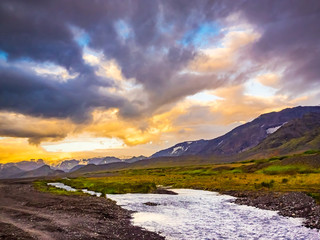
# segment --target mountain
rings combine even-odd
[[[15,166],[10,166],[5,168],[4,168],[0,170],[0,179],[5,179],[10,178],[16,175],[23,173],[24,171],[19,168]]]
[[[61,162],[57,165],[54,167],[54,169],[59,170],[66,171],[64,172],[69,171],[76,166],[79,165],[80,161],[81,160],[77,160],[73,159],[74,160],[66,160],[62,162]]]
[[[103,164],[99,165],[91,164],[86,165],[79,168],[75,168],[75,170],[71,171],[69,176],[75,176],[87,173],[94,172],[100,172],[112,170],[117,169],[122,169],[127,167],[130,166],[130,163],[122,162],[113,162],[115,163]]]
[[[8,166],[0,170],[0,179],[4,179],[23,178],[44,177],[51,176],[57,176],[65,173],[64,171],[60,170],[55,170],[51,168],[51,167],[47,165],[44,165],[40,167],[29,171],[25,171],[15,166]]]
[[[97,164],[99,165],[113,163],[118,162],[122,162],[122,160],[118,158],[114,157],[106,157]]]
[[[74,160],[66,160],[53,167],[57,170],[62,170],[65,172],[73,172],[87,165],[104,165],[114,163],[132,163],[146,159],[147,159],[147,157],[140,155],[142,156],[134,157],[136,156],[126,159],[121,159],[116,157],[110,156],[109,156],[102,158],[94,158],[78,160],[72,159]]]
[[[137,157],[135,157],[135,156],[128,159],[123,160],[128,163],[132,163],[143,160],[147,159],[148,158],[142,155],[141,155]]]
[[[42,159],[39,159],[37,160],[23,161],[14,163],[10,163],[2,164],[0,165],[0,169],[8,168],[9,167],[14,166],[24,171],[28,171],[36,169],[46,164],[44,162]]]
[[[53,176],[57,176],[65,173],[63,172],[65,171],[58,170],[54,170],[49,167],[51,166],[45,165],[33,170],[29,171],[20,173],[10,177],[11,178],[29,178],[36,177]]]
[[[293,122],[292,121],[301,119],[304,116],[309,113],[320,113],[320,107],[318,106],[303,107],[299,106],[299,107],[285,109],[279,112],[273,112],[260,115],[260,116],[252,121],[242,125],[236,128],[224,135],[214,139],[206,140],[190,141],[179,143],[167,149],[159,151],[151,156],[153,158],[171,156],[184,156],[188,155],[207,156],[230,156],[244,152],[257,146],[270,136],[272,136],[283,128],[292,127]],[[303,129],[300,133],[304,134]]]
[[[262,153],[265,152],[273,152],[278,155],[282,155],[296,151],[303,151],[311,149],[320,149],[320,113],[313,112],[306,114],[301,118],[295,119],[289,122],[283,126],[277,131],[269,136],[258,145],[249,151],[250,152]]]
[[[94,158],[86,159],[81,160],[85,163],[89,164],[93,164],[98,165],[102,160],[103,162],[104,157],[98,157]]]
[[[75,171],[85,166],[88,166],[86,165],[79,164],[79,165],[74,166],[73,168],[68,171],[69,173],[70,171],[70,173]],[[89,165],[91,164],[87,164]],[[94,165],[93,163],[92,165]]]

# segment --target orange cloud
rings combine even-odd
[[[218,99],[212,106],[211,111],[216,114],[220,116],[219,121],[216,122],[216,124],[230,124],[236,122],[244,122],[249,121],[258,116],[264,113],[274,111],[278,111],[287,107],[292,107],[296,105],[298,101],[305,100],[304,98],[291,99],[287,96],[283,95],[275,95],[271,97],[261,97],[248,95],[244,94],[245,89],[243,85],[238,85],[236,86],[226,87],[214,91],[214,94],[224,99]]]
[[[266,86],[273,87],[277,87],[277,86],[279,83],[279,78],[280,78],[278,74],[272,73],[265,73],[267,74],[263,74],[257,77],[257,80],[262,84]]]
[[[42,141],[56,141],[65,138],[68,134],[73,132],[75,129],[75,125],[68,120],[52,119],[47,119],[28,116],[22,114],[5,112],[0,112],[0,136],[15,137],[28,138],[30,144],[38,144]]]
[[[123,140],[125,144],[129,146],[133,146],[141,144],[145,144],[151,141],[154,142],[158,142],[162,133],[174,131],[174,129],[172,125],[172,121],[179,112],[183,110],[177,107],[169,111],[152,116],[150,118],[138,119],[132,119],[128,120],[119,118],[117,110],[107,111],[95,111],[93,114],[93,123],[83,129],[85,131],[94,135],[98,137],[108,137],[110,138],[115,137]]]

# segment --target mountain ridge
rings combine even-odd
[[[311,112],[320,113],[320,106],[309,106],[305,107],[299,106],[297,107],[284,109],[278,112],[272,112],[263,114],[249,122],[239,126],[233,129],[227,133],[214,139],[206,140],[188,141],[177,144],[171,147],[157,152],[150,157],[153,158],[158,157],[173,156],[195,155],[206,156],[231,156],[248,150],[256,146],[271,134],[272,134],[278,130],[289,121],[302,117],[306,114]]]

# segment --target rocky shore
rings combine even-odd
[[[313,198],[301,192],[290,192],[286,193],[274,192],[264,192],[230,191],[226,191],[221,193],[233,196],[237,198],[235,201],[236,204],[252,206],[262,209],[273,210],[278,211],[280,215],[284,216],[291,217],[305,218],[304,224],[306,227],[320,229],[320,207]]]

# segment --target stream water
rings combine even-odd
[[[71,191],[74,192],[78,190],[62,183],[58,182],[54,182],[52,183],[48,183],[48,185],[53,186],[57,188],[63,189],[67,191]],[[99,197],[103,194],[101,193],[100,193],[92,191],[85,189],[81,189],[82,192],[85,193],[95,196]]]
[[[200,240],[227,239],[236,240],[240,239],[251,240],[320,240],[319,230],[306,228],[302,225],[303,219],[285,217],[278,215],[276,211],[263,210],[253,207],[235,204],[232,201],[234,197],[207,191],[186,189],[172,189],[179,195],[155,194],[108,194],[107,198],[114,200],[121,206],[126,209],[134,211],[132,221],[133,225],[139,226],[151,231],[156,232],[170,240]],[[58,182],[47,184],[70,191],[76,191],[76,189]],[[102,194],[82,189],[82,191],[93,195],[99,196]]]
[[[212,192],[207,191],[184,189],[174,189],[179,195],[141,194],[127,194],[107,195],[108,198],[117,201],[117,204],[129,210],[135,211],[132,222],[135,225],[160,234],[164,236],[169,240],[185,240],[238,239],[251,239],[268,240],[273,239],[312,240],[320,239],[319,232],[302,226],[303,219],[285,217],[278,215],[276,211],[263,210],[249,206],[239,205],[232,203],[233,197]],[[151,202],[154,206],[149,206],[144,203]]]

